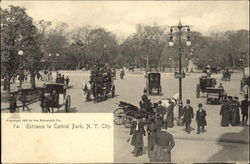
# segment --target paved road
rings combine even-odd
[[[208,125],[206,128],[207,132],[197,136],[194,131],[189,135],[184,132],[182,127],[177,126],[168,130],[176,137],[176,146],[173,151],[173,162],[202,161],[209,161],[213,162],[220,161],[248,161],[248,146],[247,141],[249,144],[248,133],[249,129],[245,127],[231,127],[221,128],[219,112],[220,106],[216,105],[205,105],[205,98],[201,98],[197,99],[195,96],[196,85],[201,74],[199,73],[195,73],[193,74],[187,74],[186,78],[183,81],[183,101],[189,98],[196,112],[198,103],[203,103],[204,107],[207,111],[207,119]],[[117,107],[117,103],[120,101],[125,101],[138,106],[145,84],[145,79],[142,74],[132,73],[126,73],[125,80],[115,79],[116,91],[116,96],[105,101],[94,104],[94,102],[85,102],[85,98],[81,89],[82,83],[86,83],[89,79],[89,72],[77,71],[70,72],[68,71],[59,71],[63,74],[70,77],[70,82],[71,88],[67,90],[72,99],[71,112],[86,113],[112,113]],[[132,147],[126,141],[128,137],[128,130],[122,126],[118,126],[114,125],[115,140],[114,149],[116,162],[148,162],[147,154],[137,158],[130,154]],[[170,97],[178,92],[178,79],[173,78],[173,73],[163,73],[161,83],[162,81],[163,96],[150,96],[151,100],[154,102],[164,97]],[[229,95],[242,97],[240,94],[240,79],[242,75],[239,73],[232,74],[232,80],[229,82],[223,82],[223,85]],[[32,110],[29,112],[36,113],[41,113],[39,102],[29,105]],[[217,142],[224,139],[233,140],[239,140],[246,144]],[[221,74],[216,75],[211,75],[217,79],[218,85],[221,81]],[[191,125],[195,130],[197,124],[193,121]],[[147,145],[146,136],[145,138],[145,145]],[[65,111],[60,110],[60,113]]]

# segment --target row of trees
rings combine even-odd
[[[70,30],[66,23],[59,23],[55,25],[48,21],[43,20],[35,21],[27,14],[25,9],[15,6],[9,6],[9,8],[1,9],[1,72],[3,76],[9,83],[11,78],[23,70],[29,71],[31,78],[31,85],[35,88],[35,76],[39,70],[52,68],[69,69],[81,69],[96,64],[97,61],[106,62],[115,67],[124,66],[149,67],[153,67],[161,69],[165,67],[177,67],[178,59],[177,44],[173,47],[168,47],[169,37],[169,30],[167,26],[137,24],[136,28],[136,32],[123,40],[119,39],[114,33],[110,32],[103,28],[97,28],[87,25]],[[245,61],[248,60],[249,31],[245,30],[238,31],[229,31],[221,33],[212,33],[208,36],[204,36],[200,33],[195,31],[191,32],[191,37],[192,45],[189,47],[183,46],[183,63],[186,64],[188,60],[193,60],[200,69],[207,65],[226,67],[240,67],[242,63],[243,54],[245,54]],[[24,52],[23,56],[17,56],[19,50]],[[183,44],[186,37],[184,33],[182,40]],[[174,35],[174,41],[178,37]]]

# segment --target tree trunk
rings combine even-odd
[[[35,73],[34,72],[30,72],[30,84],[32,89],[36,88],[35,79]]]
[[[4,77],[4,90],[6,90],[9,94],[10,90],[10,80],[11,80],[9,75],[8,75]]]

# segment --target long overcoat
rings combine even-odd
[[[228,126],[230,121],[230,113],[229,104],[227,103],[225,103],[221,105],[220,115],[222,116],[221,121],[221,126]]]
[[[200,110],[197,110],[196,114],[196,118],[197,124],[199,127],[202,126],[206,126],[207,125],[206,118],[206,112],[203,108],[200,112]]]
[[[143,141],[143,134],[145,137],[146,133],[145,135],[144,123],[140,121],[141,122],[136,123],[138,122],[134,121],[133,120],[130,131],[130,135],[134,135],[132,137],[131,145],[139,147],[143,147],[144,146]],[[136,129],[137,127],[137,123],[138,125],[138,129]]]
[[[191,121],[193,117],[193,108],[191,106],[187,107],[189,106],[185,106],[183,109],[183,122],[186,123],[191,123]]]

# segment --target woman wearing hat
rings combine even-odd
[[[198,105],[198,109],[196,113],[197,130],[197,134],[201,133],[200,132],[200,128],[202,128],[202,132],[204,132],[204,128],[207,124],[206,119],[206,111],[202,108],[202,104],[200,102]]]
[[[148,142],[148,156],[150,160],[151,161],[153,153],[154,142],[154,138],[156,131],[157,133],[157,128],[155,120],[155,116],[154,115],[150,115],[147,122],[147,126]]]
[[[145,137],[146,133],[145,135],[144,123],[141,120],[139,115],[136,115],[135,117],[135,121],[133,121],[131,126],[130,133],[130,137],[132,134],[132,138],[131,145],[135,146],[134,147],[134,151],[133,149],[132,154],[134,154],[137,158],[137,156],[142,155],[144,143],[143,142],[143,134]],[[128,142],[130,139],[129,137]]]
[[[222,106],[221,104],[220,115],[222,116],[221,121],[221,126],[224,127],[229,126],[230,120],[230,113],[229,104],[227,100],[227,99],[226,97],[223,101]]]

